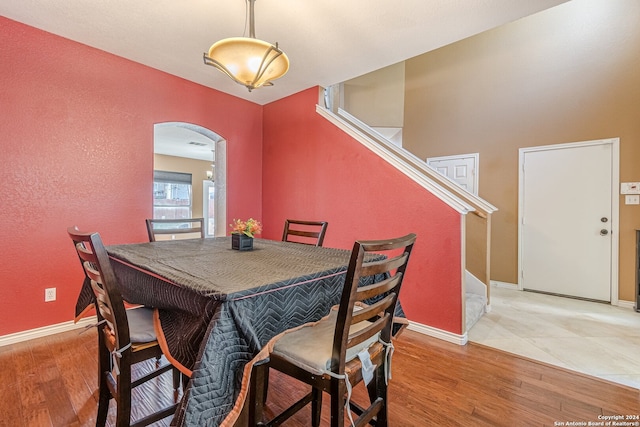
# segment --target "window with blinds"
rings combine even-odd
[[[187,173],[164,171],[154,171],[153,206],[153,217],[156,219],[174,219],[191,218],[192,212],[192,175]]]

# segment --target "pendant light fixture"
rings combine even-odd
[[[272,81],[283,76],[289,70],[289,61],[287,55],[279,48],[277,43],[273,45],[269,43],[255,38],[254,7],[255,0],[247,0],[249,5],[249,37],[237,37],[224,39],[215,43],[210,47],[209,52],[203,55],[204,63],[216,68],[238,83],[246,87],[250,92],[254,89],[263,86],[273,86]]]
[[[206,170],[207,179],[212,182],[215,182],[215,149],[210,151],[212,151],[212,157],[211,170]]]

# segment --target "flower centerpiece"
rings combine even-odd
[[[239,219],[234,219],[230,225],[231,229],[232,245],[232,249],[243,251],[253,249],[253,239],[254,235],[259,234],[262,230],[262,225],[256,220],[250,217],[246,222]]]

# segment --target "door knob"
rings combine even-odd
[[[600,231],[600,235],[602,236],[606,236],[608,234],[608,230],[606,229],[601,229]]]
[[[608,220],[608,218],[606,217],[602,217],[601,220],[601,222],[606,223]]]

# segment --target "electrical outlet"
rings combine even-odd
[[[625,204],[628,205],[636,205],[640,204],[640,195],[636,195],[629,194],[625,195]]]
[[[57,300],[56,299],[56,288],[46,288],[45,291],[45,302],[49,302]]]

